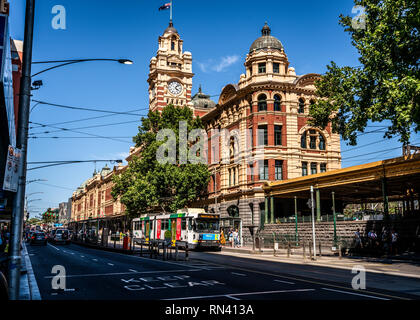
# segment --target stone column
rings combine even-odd
[[[321,203],[320,198],[320,190],[318,189],[316,189],[316,210],[317,218],[316,216],[317,222],[320,222],[321,220],[321,206],[320,201]]]
[[[271,224],[274,224],[274,198],[272,195],[270,198],[270,206],[271,220]]]

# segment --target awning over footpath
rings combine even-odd
[[[416,154],[405,157],[401,157],[359,165],[322,173],[287,180],[268,183],[264,186],[266,197],[283,198],[294,198],[294,197],[307,199],[310,191],[311,186],[319,190],[321,199],[330,199],[333,191],[337,200],[341,200],[345,203],[367,203],[382,202],[386,196],[388,201],[394,201],[406,199],[419,199],[420,187],[420,154]]]

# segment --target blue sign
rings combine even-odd
[[[216,240],[216,234],[202,234],[202,240]]]

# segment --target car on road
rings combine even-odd
[[[52,230],[51,230],[47,233],[48,235],[48,241],[52,241],[54,237],[56,230],[54,229]]]
[[[68,229],[56,229],[52,239],[52,242],[57,243],[61,243],[70,244],[71,240],[70,238],[70,234]]]
[[[47,235],[43,232],[33,232],[30,239],[30,245],[38,244],[47,245],[47,241],[48,239]]]

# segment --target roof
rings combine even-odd
[[[213,100],[210,99],[210,95],[205,95],[207,94],[202,93],[201,85],[200,85],[198,93],[197,93],[193,96],[191,101],[193,105],[194,108],[198,108],[207,109],[215,108],[216,104]]]
[[[255,40],[252,44],[249,51],[251,53],[255,51],[256,51],[264,49],[269,49],[267,48],[274,49],[283,50],[283,46],[281,42],[275,37],[271,35],[271,30],[267,24],[266,22],[265,24],[261,31],[262,32],[262,36]]]

